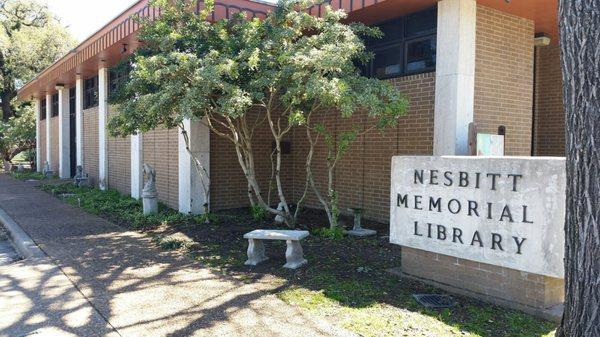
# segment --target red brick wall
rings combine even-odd
[[[533,82],[534,26],[533,21],[504,13],[484,6],[477,6],[477,23],[474,119],[478,126],[479,132],[496,134],[500,125],[504,125],[506,129],[505,149],[507,155],[530,156],[531,152]]]
[[[422,74],[393,79],[393,84],[410,99],[409,113],[401,119],[397,127],[383,132],[373,131],[357,139],[335,169],[335,189],[339,192],[340,209],[346,213],[348,207],[360,207],[366,210],[365,216],[384,222],[389,221],[389,205],[391,158],[395,155],[431,155],[433,150],[433,129],[435,73]],[[297,200],[303,191],[305,174],[304,166],[308,145],[304,131],[299,128],[294,134],[293,148],[295,165],[294,191]],[[334,129],[339,133],[350,130],[354,125],[358,125],[362,131],[368,128],[370,122],[364,113],[358,114],[349,119],[344,119],[334,112],[328,112],[323,120],[330,129]],[[326,148],[322,140],[315,151],[313,170],[322,195],[326,195]],[[307,198],[307,207],[321,207],[312,191]]]
[[[58,131],[59,117],[52,117],[50,123],[52,136],[51,137],[52,141],[51,146],[52,170],[57,176],[59,173],[59,129]]]
[[[97,185],[99,182],[98,178],[99,174],[99,153],[98,130],[98,107],[87,109],[82,111],[83,122],[83,168],[85,173],[89,174],[91,185]]]
[[[228,209],[244,207],[249,205],[247,182],[237,158],[233,144],[227,139],[211,133],[210,140],[210,146],[211,156],[210,161],[211,183],[211,206],[213,210]],[[253,151],[257,175],[257,179],[266,202],[268,202],[269,182],[271,174],[271,165],[270,156],[272,149],[272,135],[269,127],[266,123],[262,123],[256,128],[253,145]],[[281,174],[285,195],[293,202],[293,181],[294,165],[293,156],[295,144],[292,144],[292,154],[283,155],[283,160]],[[278,205],[277,191],[273,188],[270,199],[271,204]],[[251,115],[248,120],[255,122],[257,115]],[[292,140],[292,134],[285,140]]]
[[[156,184],[159,200],[174,209],[178,209],[178,134],[177,129],[173,129],[169,130],[160,128],[143,134],[142,146],[143,148],[143,163],[151,165],[156,169]]]
[[[440,286],[449,286],[452,290],[467,293],[488,300],[502,304],[506,301],[525,306],[539,308],[548,308],[564,302],[564,285],[563,280],[488,264],[471,261],[411,248],[403,247],[402,252],[402,272],[428,280],[435,280]]]
[[[131,173],[130,169],[131,165],[130,159],[131,155],[130,140],[130,135],[124,138],[120,137],[114,137],[108,136],[107,145],[108,167],[108,177],[109,187],[117,190],[126,195],[130,195],[131,191],[131,183],[130,179]],[[109,109],[109,119],[118,114],[117,111],[111,107]]]
[[[537,47],[536,77],[535,128],[536,128],[534,150],[536,156],[565,156],[565,113],[563,103],[563,99],[562,84],[563,84],[560,60],[560,49],[558,45],[542,47]]]

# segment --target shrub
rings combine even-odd
[[[315,229],[312,231],[314,235],[321,237],[335,240],[339,240],[343,238],[344,236],[344,230],[343,228],[338,226],[339,227],[329,228],[319,228]]]
[[[250,207],[250,211],[252,215],[253,218],[258,221],[262,221],[262,220],[266,219],[269,214],[264,208],[259,205],[254,205]]]

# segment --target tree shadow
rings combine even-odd
[[[50,329],[58,335],[95,336],[109,335],[114,328],[122,336],[190,336],[194,335],[253,336],[336,335],[335,328],[289,306],[284,306],[272,293],[281,291],[282,287],[260,276],[251,279],[241,279],[215,269],[202,267],[199,262],[175,251],[161,251],[149,237],[141,233],[129,231],[66,204],[48,194],[0,174],[0,206],[25,230],[60,269],[50,267],[49,262],[23,261],[24,265],[13,266],[15,273],[0,276],[0,289],[6,298],[12,296],[30,304],[22,306],[20,311],[7,310],[12,317],[0,326],[0,335],[15,335]],[[77,289],[58,289],[54,280],[64,273]],[[37,270],[35,279],[23,277],[24,268]]]

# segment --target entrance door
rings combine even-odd
[[[70,168],[71,176],[74,176],[76,171],[76,145],[77,147],[76,140],[76,98],[75,96],[76,92],[75,88],[70,88],[70,98],[69,102],[70,108]]]

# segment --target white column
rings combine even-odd
[[[443,0],[438,2],[437,52],[436,65],[436,84],[434,124],[434,155],[465,155],[469,154],[468,137],[468,131],[469,123],[473,122],[475,57],[476,39],[476,0]]]
[[[186,214],[201,214],[205,212],[205,204],[210,202],[204,189],[210,190],[210,135],[209,128],[203,123],[186,119],[184,122],[184,130],[179,129],[179,212]],[[189,137],[190,149],[192,153],[200,162],[205,171],[201,175],[196,168],[194,160],[186,148],[186,143],[183,132],[186,132]]]
[[[41,133],[40,119],[41,111],[41,99],[36,97],[35,102],[36,124],[36,168],[37,172],[42,172],[43,168],[43,164],[41,160],[42,156],[41,157],[42,145],[40,141]]]
[[[108,187],[108,167],[107,144],[107,132],[106,128],[108,116],[108,104],[107,100],[108,94],[108,69],[104,66],[99,69],[99,107],[98,111],[99,115],[98,119],[99,123],[98,133],[99,141],[99,186],[101,190],[106,190]]]
[[[51,151],[51,145],[53,140],[52,137],[51,127],[52,99],[52,94],[46,94],[46,160],[49,165],[51,171],[53,166]]]
[[[142,191],[143,185],[143,146],[142,142],[143,136],[139,133],[135,135],[131,135],[130,140],[131,154],[130,159],[131,175],[131,197],[136,199],[140,199]]]
[[[59,140],[59,177],[62,179],[67,179],[71,178],[70,161],[70,103],[69,105],[70,94],[69,89],[64,87],[57,87],[58,91],[59,99],[59,130],[58,134]]]
[[[83,80],[80,75],[77,75],[76,80],[76,88],[75,92],[76,94],[76,162],[78,166],[83,166],[83,117],[82,113],[83,109],[83,91],[84,89],[83,84]]]

